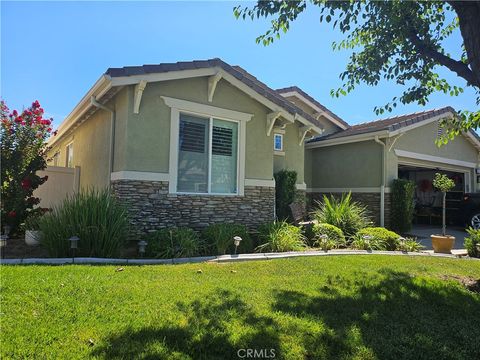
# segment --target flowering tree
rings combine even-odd
[[[35,212],[42,211],[42,209],[34,209],[35,205],[39,204],[40,199],[33,196],[33,191],[46,181],[48,177],[40,177],[35,173],[46,168],[46,162],[45,158],[47,147],[46,141],[52,131],[51,124],[53,119],[43,119],[44,111],[37,100],[29,108],[20,113],[16,110],[10,112],[3,100],[0,104],[1,123],[0,128],[1,158],[1,216],[2,224],[10,226],[13,233],[29,215]]]

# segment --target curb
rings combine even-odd
[[[435,257],[457,259],[462,258],[480,261],[479,259],[462,256],[461,254],[442,254],[430,252],[411,252],[389,251],[344,250],[334,250],[329,252],[319,251],[287,252],[279,253],[261,253],[232,255],[210,256],[187,258],[161,259],[121,259],[99,258],[84,257],[72,258],[36,258],[14,259],[0,259],[0,265],[54,265],[77,264],[89,264],[93,265],[98,264],[123,265],[170,265],[207,262],[214,263],[240,262],[247,261],[269,260],[299,257],[326,256],[365,255],[413,256]]]

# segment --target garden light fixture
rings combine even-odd
[[[142,240],[138,242],[138,250],[141,257],[143,257],[144,256],[146,251],[146,247],[148,244],[148,242],[143,240]]]
[[[75,252],[78,247],[78,243],[80,239],[78,236],[73,236],[68,239],[68,240],[70,243],[70,248],[72,251],[72,261],[74,264]]]
[[[237,253],[237,249],[240,244],[240,243],[242,240],[243,239],[239,236],[234,236],[233,239],[235,247],[235,254],[234,252],[235,256]]]

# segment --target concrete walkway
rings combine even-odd
[[[432,250],[432,245],[430,235],[435,234],[441,234],[442,231],[441,226],[427,225],[413,225],[413,229],[409,232],[409,236],[416,237],[419,242],[428,250]],[[447,227],[447,234],[451,235],[455,237],[455,243],[453,249],[464,249],[464,238],[468,235],[464,229],[460,227]]]
[[[0,265],[25,265],[29,264],[50,265],[77,264],[97,264],[130,265],[179,264],[207,262],[221,263],[232,262],[247,261],[268,260],[299,257],[322,256],[362,255],[367,256],[381,255],[400,256],[420,256],[450,258],[460,258],[466,255],[465,250],[459,250],[455,251],[451,254],[437,254],[432,251],[416,252],[382,251],[370,251],[358,250],[340,249],[326,252],[320,251],[287,252],[279,253],[260,253],[203,257],[168,259],[118,259],[96,258],[48,258],[2,259]],[[479,261],[480,259],[472,259]]]

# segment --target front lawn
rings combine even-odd
[[[480,359],[480,294],[469,290],[461,283],[461,279],[480,279],[480,261],[438,258],[391,256],[333,256],[222,264],[202,264],[167,266],[51,266],[1,266],[1,358],[82,359],[88,358],[129,359],[235,359],[239,349],[268,349],[262,353],[271,357],[273,351],[277,358],[296,359],[403,359]]]

